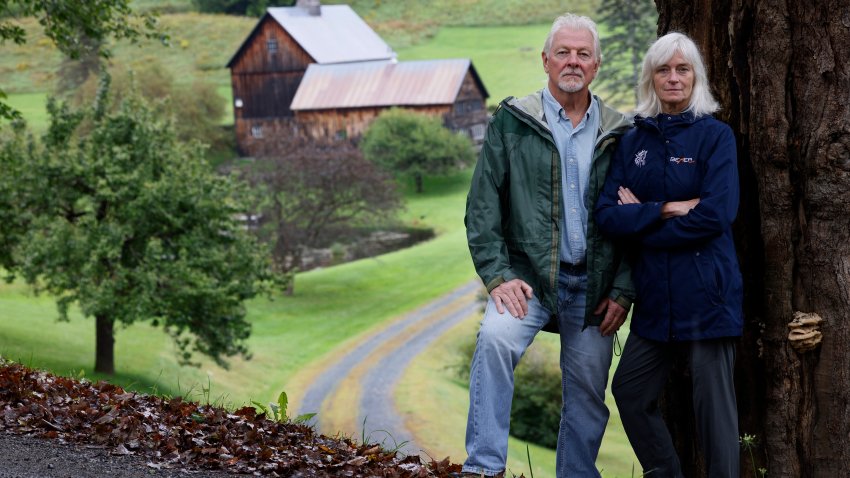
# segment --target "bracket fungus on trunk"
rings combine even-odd
[[[791,345],[797,352],[802,353],[812,350],[818,347],[822,340],[822,334],[819,329],[823,320],[817,313],[806,313],[798,311],[794,313],[794,318],[788,325],[790,331],[788,337]]]

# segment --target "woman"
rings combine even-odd
[[[645,473],[653,477],[682,477],[681,467],[657,403],[674,361],[686,360],[693,383],[694,409],[701,445],[711,477],[738,477],[739,471],[737,412],[733,376],[736,338],[742,334],[742,283],[730,228],[737,212],[739,196],[735,139],[730,128],[710,115],[719,108],[708,87],[704,64],[695,43],[682,33],[670,33],[658,39],[649,49],[643,62],[635,127],[625,135],[612,162],[595,214],[602,233],[622,240],[628,247],[637,294],[630,333],[611,386],[626,432]]]

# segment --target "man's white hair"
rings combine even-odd
[[[543,52],[548,58],[554,35],[560,30],[564,28],[575,30],[586,30],[590,32],[593,38],[594,52],[597,63],[601,63],[602,55],[599,36],[595,22],[588,17],[576,15],[571,13],[566,13],[555,19],[550,30],[549,34],[545,40]]]
[[[698,48],[694,42],[686,35],[676,32],[671,32],[657,39],[649,48],[644,58],[640,78],[637,85],[638,93],[638,104],[635,112],[639,115],[646,117],[652,117],[662,113],[662,104],[655,91],[654,76],[656,69],[665,64],[677,53],[681,54],[684,60],[692,66],[694,74],[694,82],[687,110],[696,117],[714,113],[719,109],[719,105],[711,93],[703,60]]]

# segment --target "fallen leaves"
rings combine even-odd
[[[115,455],[137,454],[146,457],[150,468],[224,469],[230,472],[272,476],[361,477],[407,478],[446,477],[460,471],[460,466],[446,460],[423,463],[418,456],[403,457],[373,444],[358,444],[347,438],[331,438],[316,434],[312,428],[302,424],[275,422],[248,406],[234,411],[185,401],[179,397],[168,399],[129,392],[105,382],[89,383],[30,369],[0,359],[0,433],[26,433],[59,440],[105,446]]]

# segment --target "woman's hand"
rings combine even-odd
[[[620,186],[618,190],[618,194],[619,198],[618,201],[618,205],[631,204],[640,204],[641,202],[627,187]]]
[[[663,204],[661,210],[661,215],[662,219],[667,219],[680,216],[684,216],[700,202],[700,198],[695,198],[687,201],[671,201]],[[618,190],[618,205],[631,204],[640,204],[641,202],[627,187],[620,186]]]
[[[664,203],[661,209],[661,215],[662,219],[668,219],[674,217],[687,215],[691,209],[693,209],[700,201],[698,197],[687,201],[673,201]]]

